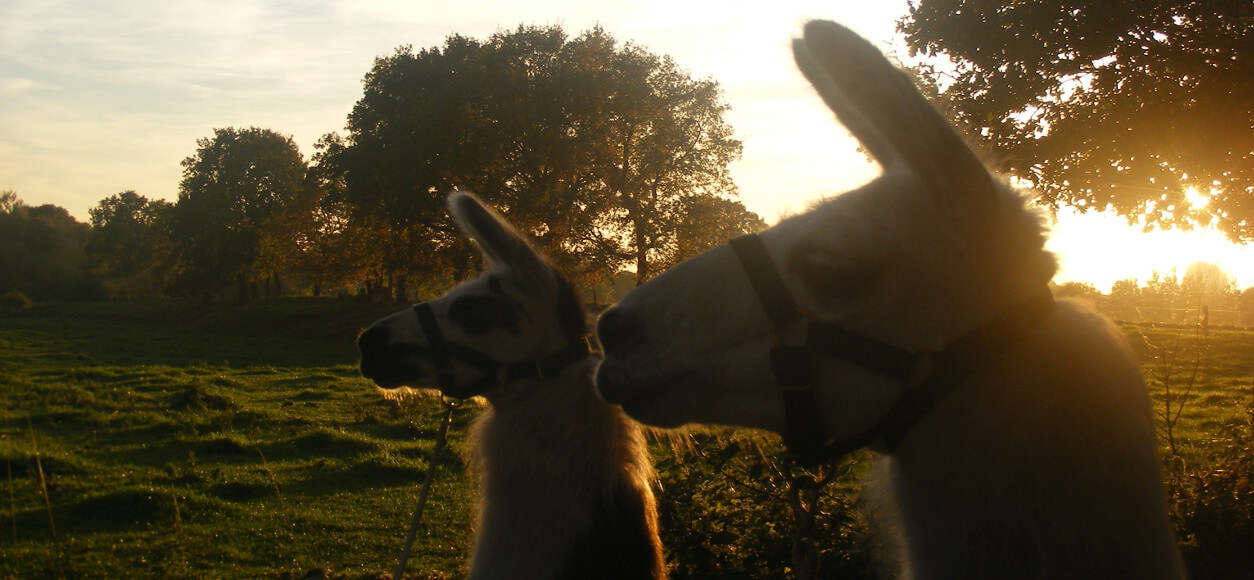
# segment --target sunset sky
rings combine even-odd
[[[13,189],[28,204],[56,203],[85,221],[88,209],[107,196],[130,189],[151,198],[176,199],[182,159],[195,153],[196,139],[212,135],[213,128],[258,126],[291,135],[308,158],[318,136],[342,129],[349,111],[361,94],[361,80],[376,57],[390,54],[398,45],[436,46],[452,33],[481,37],[522,24],[562,24],[572,36],[598,23],[621,41],[631,41],[673,58],[696,76],[719,80],[732,109],[727,118],[744,144],[744,158],[732,167],[746,205],[773,223],[779,215],[801,211],[814,199],[849,189],[874,177],[879,170],[856,151],[856,145],[811,91],[792,63],[788,42],[808,18],[829,18],[846,24],[892,52],[895,20],[905,13],[905,1],[725,1],[716,3],[634,0],[600,3],[577,1],[346,1],[80,2],[0,0],[0,190]],[[1254,286],[1254,247],[1234,247],[1213,231],[1143,233],[1120,217],[1062,212],[1050,245],[1063,260],[1059,281],[1091,281],[1103,290],[1122,277],[1148,278],[1152,271],[1179,271],[1198,260],[1219,263],[1237,276],[1239,287]]]

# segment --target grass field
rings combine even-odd
[[[0,495],[0,577],[300,577],[380,578],[390,574],[422,481],[442,408],[436,399],[388,402],[356,375],[354,336],[368,322],[393,309],[344,301],[286,299],[204,311],[178,300],[37,305],[27,311],[0,314],[0,455],[4,469]],[[1164,413],[1167,399],[1185,405],[1171,431],[1175,452],[1164,442],[1168,482],[1177,504],[1174,516],[1196,577],[1252,577],[1251,475],[1249,411],[1254,395],[1254,331],[1213,330],[1204,339],[1187,328],[1128,327]],[[738,431],[703,431],[662,438],[654,446],[665,542],[674,577],[787,577],[792,529],[773,443]],[[461,577],[465,571],[473,487],[460,460],[467,424],[480,410],[470,404],[458,409],[406,577]],[[837,467],[843,474],[829,490],[817,522],[824,539],[824,577],[875,578],[875,544],[857,507],[857,479],[868,463],[865,451]]]

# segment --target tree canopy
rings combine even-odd
[[[718,197],[745,214],[726,166],[740,155],[740,145],[721,116],[728,109],[714,80],[694,79],[669,59],[631,44],[621,45],[599,27],[571,39],[559,26],[517,28],[482,41],[454,35],[443,46],[417,50],[406,46],[377,61],[364,80],[364,93],[349,116],[347,137],[327,135],[315,160],[319,179],[328,195],[347,201],[355,221],[372,223],[382,269],[402,285],[407,278],[465,274],[473,265],[474,255],[444,217],[443,200],[452,189],[469,189],[496,206],[565,270],[579,276],[606,277],[630,262],[647,278],[654,264],[671,262],[677,247],[677,228],[693,197]]]
[[[183,160],[184,174],[177,203],[173,210],[172,231],[178,242],[177,251],[181,265],[180,283],[184,288],[200,290],[204,295],[233,283],[240,283],[241,301],[248,298],[247,283],[273,275],[294,251],[295,233],[293,225],[299,222],[307,200],[305,182],[306,165],[293,139],[267,129],[252,128],[244,129],[216,129],[213,137],[198,140],[196,154]]]
[[[164,292],[169,281],[166,275],[170,270],[171,247],[172,241],[169,228],[174,205],[164,200],[150,200],[131,189],[101,200],[97,206],[90,209],[91,237],[86,246],[86,251],[94,271],[108,281],[112,295],[145,296],[157,296]]]
[[[1236,240],[1254,240],[1254,5],[1247,0],[917,0],[899,26],[912,55],[946,56],[953,66],[925,59],[921,68],[926,80],[936,83],[958,119],[995,151],[1009,173],[1034,183],[1048,203],[1100,209],[1109,206],[1130,217],[1145,215],[1149,224],[1190,227],[1195,222],[1214,223]],[[1189,193],[1189,189],[1212,196],[1207,203]]]
[[[101,293],[96,279],[89,275],[86,268],[84,248],[91,234],[90,225],[75,220],[64,208],[49,204],[32,207],[27,205],[11,190],[0,191],[0,293],[16,290],[36,300],[96,299]]]

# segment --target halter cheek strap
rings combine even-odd
[[[416,304],[413,308],[423,332],[428,341],[431,357],[434,364],[438,383],[443,391],[444,386],[453,384],[453,376],[448,345],[430,306],[426,301]]]
[[[541,358],[515,363],[502,363],[486,353],[465,345],[446,340],[428,302],[423,302],[412,306],[427,341],[430,355],[435,367],[437,385],[445,395],[456,398],[467,398],[483,394],[497,387],[517,380],[550,378],[555,377],[565,368],[586,358],[591,353],[586,337],[580,337],[555,352]],[[477,380],[464,384],[458,384],[452,370],[452,361],[455,359],[479,371],[484,375]]]
[[[912,428],[948,395],[997,354],[1011,349],[1052,311],[1054,303],[1048,288],[1024,302],[995,316],[991,321],[953,342],[938,352],[913,352],[845,329],[836,324],[815,320],[799,309],[770,258],[764,244],[756,234],[748,234],[729,241],[775,330],[775,344],[770,353],[771,366],[785,405],[786,430],[783,444],[800,464],[811,465],[839,457],[879,440],[891,451],[904,439]],[[861,366],[900,383],[903,391],[896,403],[878,423],[863,433],[845,440],[832,440],[827,437],[826,425],[819,411],[810,372],[811,359],[816,354]],[[788,325],[802,318],[806,324],[804,343],[798,345],[785,344],[780,338]],[[920,380],[915,376],[924,369],[928,373]],[[932,362],[929,369],[921,366],[925,360]]]

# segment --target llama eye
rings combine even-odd
[[[788,260],[788,266],[816,295],[836,299],[852,299],[862,295],[874,286],[877,272],[874,268],[840,256],[810,251],[800,251],[791,255]]]
[[[514,303],[504,296],[488,295],[471,295],[457,298],[449,308],[449,317],[469,334],[476,335],[483,334],[495,329],[502,329],[517,333],[519,322],[519,315]]]

